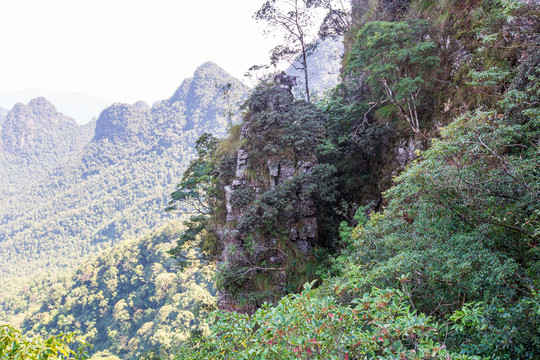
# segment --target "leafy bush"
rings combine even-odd
[[[382,214],[373,215],[368,223],[344,234],[351,242],[349,249],[338,261],[343,261],[344,277],[338,281],[367,289],[374,285],[399,287],[406,284],[416,308],[425,313],[432,313],[441,317],[461,308],[466,301],[485,301],[487,310],[482,327],[474,327],[460,335],[450,336],[454,346],[461,347],[464,352],[486,356],[496,354],[502,358],[538,358],[539,320],[536,292],[540,284],[538,244],[540,223],[539,219],[540,173],[538,169],[538,121],[532,117],[516,125],[515,118],[492,112],[478,112],[463,116],[441,131],[441,137],[397,178],[398,184],[386,193],[390,204]],[[402,274],[409,274],[401,285],[396,279]],[[467,346],[470,341],[479,346]]]
[[[255,191],[251,188],[240,188],[233,191],[231,195],[230,202],[233,208],[239,210],[244,208],[255,200]]]
[[[5,359],[27,359],[52,360],[56,359],[77,360],[83,360],[88,358],[87,353],[87,344],[73,333],[65,333],[53,336],[46,339],[39,337],[29,338],[22,335],[20,331],[8,325],[0,325],[0,358]],[[71,346],[76,344],[78,344],[74,351]]]
[[[305,289],[301,294],[291,295],[284,298],[274,307],[268,305],[264,306],[251,316],[232,312],[217,311],[214,315],[215,324],[209,337],[193,338],[177,355],[177,359],[294,359],[360,359],[367,358],[390,359],[467,359],[467,357],[450,354],[446,349],[444,344],[436,341],[437,327],[430,318],[412,311],[404,294],[399,291],[375,289],[349,305],[340,304],[334,296],[322,297],[315,295],[311,284],[304,284]]]

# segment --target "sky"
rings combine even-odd
[[[269,51],[278,40],[263,37],[264,23],[258,23],[251,17],[264,0],[59,0],[7,0],[0,3],[0,92],[33,88],[42,88],[59,92],[78,92],[109,100],[132,103],[141,99],[149,103],[170,97],[185,77],[191,77],[196,67],[207,61],[213,61],[238,79],[254,64],[269,63]]]

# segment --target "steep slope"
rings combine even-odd
[[[216,65],[208,62],[197,69],[192,80],[187,80],[187,94],[157,103],[151,108],[142,103],[133,105],[115,104],[103,111],[96,123],[95,136],[82,150],[17,196],[0,197],[0,251],[3,255],[0,265],[0,303],[6,303],[8,294],[21,283],[20,279],[71,268],[87,256],[122,240],[132,238],[166,221],[164,212],[169,194],[192,155],[193,142],[205,131],[223,133],[226,120],[219,113],[219,86],[229,82],[242,86]]]
[[[189,240],[199,234],[202,247],[215,255],[220,262],[217,280],[220,290],[219,308],[249,313],[264,302],[274,303],[287,292],[295,292],[308,280],[313,279],[317,265],[317,250],[326,247],[328,239],[324,230],[326,221],[324,209],[332,208],[336,192],[333,166],[318,164],[317,150],[323,140],[325,116],[315,105],[302,100],[295,101],[291,92],[276,85],[261,85],[254,90],[245,104],[246,111],[242,122],[233,127],[229,137],[220,142],[206,137],[197,142],[197,158],[192,161],[172,197],[179,206],[192,205],[196,210],[188,223],[189,229],[180,241]]]
[[[315,274],[309,271],[315,267],[314,247],[320,246],[318,210],[327,203],[325,198],[332,197],[333,191],[331,181],[325,181],[332,176],[332,170],[319,166],[315,148],[322,142],[322,131],[325,118],[315,106],[304,101],[295,101],[290,92],[277,86],[257,88],[247,102],[249,113],[242,122],[238,138],[228,140],[241,145],[230,154],[233,160],[226,171],[221,165],[222,174],[232,174],[219,179],[225,195],[226,218],[215,230],[221,240],[220,269],[219,273],[221,288],[219,308],[252,313],[263,301],[274,302],[286,293],[295,291]]]
[[[58,332],[79,331],[93,347],[92,352],[106,351],[125,359],[137,358],[142,352],[154,349],[167,351],[188,337],[191,331],[204,331],[206,326],[204,320],[216,306],[215,290],[211,282],[215,268],[196,259],[186,268],[166,254],[174,245],[182,229],[181,223],[172,222],[136,240],[124,242],[104,252],[79,267],[74,275],[62,282],[45,281],[37,284],[32,295],[40,297],[32,306],[35,312],[24,323],[23,328],[34,333],[53,334]],[[28,294],[23,301],[31,302]]]

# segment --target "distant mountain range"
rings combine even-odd
[[[80,150],[93,136],[95,122],[80,126],[72,119],[58,112],[53,104],[41,97],[31,100],[27,105],[20,103],[16,104],[6,115],[0,128],[0,185],[0,199],[8,197],[24,188],[29,184],[41,178],[55,167],[62,163],[69,157]]]
[[[8,113],[1,128],[0,175],[0,304],[4,303],[24,283],[21,279],[61,272],[71,269],[83,259],[123,240],[134,238],[168,221],[164,211],[171,192],[194,153],[194,142],[204,131],[224,135],[227,122],[221,111],[225,101],[221,89],[228,83],[245,95],[247,87],[213,63],[205,63],[196,70],[193,78],[185,80],[171,98],[156,103],[151,107],[141,102],[132,105],[116,103],[106,108],[95,122],[84,126],[77,125],[75,121],[59,113],[53,105],[43,98],[34,99],[26,105],[18,104]]]
[[[95,97],[81,93],[69,93],[59,92],[38,88],[17,90],[10,90],[0,94],[0,107],[11,109],[17,103],[26,103],[32,99],[40,97],[44,97],[54,104],[61,113],[74,119],[79,124],[86,124],[93,118],[98,116],[103,109],[113,103],[112,101]],[[2,116],[2,112],[0,109],[0,120]]]

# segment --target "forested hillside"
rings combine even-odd
[[[133,105],[115,104],[103,111],[97,121],[93,138],[64,161],[56,155],[42,165],[46,168],[37,170],[34,177],[29,175],[40,163],[40,156],[52,153],[42,150],[42,143],[48,144],[57,151],[63,148],[41,139],[51,133],[52,139],[71,138],[66,134],[56,130],[37,129],[41,113],[36,111],[24,118],[28,122],[18,121],[16,115],[23,111],[31,111],[20,104],[9,114],[3,127],[4,135],[3,148],[13,159],[33,165],[23,168],[26,172],[4,167],[9,183],[18,184],[18,191],[0,197],[0,251],[3,255],[0,264],[0,303],[6,306],[15,290],[21,288],[21,278],[50,275],[71,269],[83,259],[123,240],[132,239],[167,221],[167,216],[163,211],[167,205],[168,195],[192,156],[194,142],[204,132],[224,133],[228,117],[219,112],[224,100],[221,88],[230,83],[240,97],[246,88],[213,63],[206,63],[198,68],[192,79],[186,79],[171,98],[154,104],[151,108],[140,102]],[[41,99],[31,102],[32,110],[37,103],[42,105],[37,108],[52,111],[52,106]],[[18,126],[21,131],[9,131],[8,123]],[[45,176],[37,176],[47,170],[46,165],[51,169]],[[52,124],[55,117],[45,117]]]
[[[104,251],[97,257],[77,268],[74,276],[63,282],[43,281],[37,291],[46,293],[45,300],[33,315],[24,322],[23,328],[37,334],[56,334],[60,332],[79,331],[86,341],[94,345],[93,352],[100,353],[95,358],[111,353],[123,358],[135,358],[144,352],[153,352],[157,354],[169,353],[193,332],[203,332],[207,330],[205,320],[209,312],[217,308],[215,289],[212,281],[215,267],[199,259],[199,249],[185,249],[184,256],[191,261],[188,266],[171,258],[167,251],[174,247],[182,228],[178,222],[172,222],[136,240],[128,241]],[[31,302],[31,297],[24,299]]]
[[[244,103],[242,115],[223,138],[202,132],[213,128],[201,114],[219,115],[218,104],[229,110],[230,101],[217,95],[230,86],[204,87],[211,65],[203,66],[192,80],[187,80],[170,99],[154,105],[114,105],[101,113],[94,138],[76,159],[89,159],[83,167],[57,168],[57,183],[36,189],[55,195],[55,188],[99,195],[100,202],[88,211],[76,196],[57,198],[73,207],[61,221],[82,229],[94,220],[99,225],[81,233],[89,242],[72,241],[68,246],[84,255],[155,225],[160,215],[140,215],[140,207],[162,206],[170,192],[169,210],[189,209],[189,218],[181,225],[172,223],[137,241],[127,242],[84,264],[66,283],[35,282],[35,288],[20,292],[15,306],[3,306],[7,316],[19,313],[26,332],[39,332],[44,338],[56,331],[80,330],[98,352],[94,358],[189,359],[441,359],[539,359],[540,350],[540,5],[534,0],[470,0],[461,2],[412,0],[351,0],[352,12],[330,0],[304,1],[266,0],[255,16],[274,25],[310,26],[313,6],[328,12],[318,33],[345,33],[341,83],[321,98],[310,102],[309,85],[301,89],[307,100],[296,98],[288,77],[272,77],[260,82]],[[25,244],[18,252],[0,246],[6,260],[1,270],[20,275],[20,267],[43,266],[54,252],[17,237],[26,226],[16,219],[27,219],[32,233],[53,234],[56,222],[39,223],[44,207],[33,213],[29,202],[10,203],[4,216],[11,232],[1,244]],[[287,46],[275,47],[272,56],[301,56],[306,52],[302,30],[285,26]],[[177,187],[159,187],[163,172],[153,172],[150,162],[173,167],[168,154],[185,160],[166,174]],[[66,248],[57,247],[55,267],[72,264]],[[84,187],[66,187],[59,181],[73,172]],[[159,119],[181,113],[176,130],[171,130]],[[127,190],[144,183],[152,187],[140,196]],[[70,239],[70,234],[57,231],[55,245]],[[131,167],[131,160],[141,158],[144,168]],[[110,183],[111,195],[99,191],[101,185]],[[215,262],[215,279],[207,276]],[[164,143],[171,147],[158,151],[156,145]],[[110,216],[125,211],[120,220]],[[303,58],[304,76],[309,65]]]

